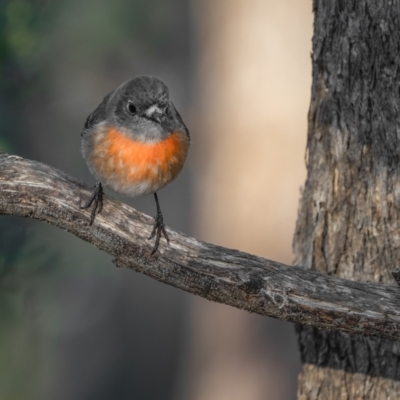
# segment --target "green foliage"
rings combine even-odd
[[[15,0],[9,2],[5,10],[4,40],[7,46],[17,58],[22,59],[28,56],[31,56],[38,46],[38,40],[37,33],[32,28],[31,24],[33,17],[33,9],[31,3],[25,0]]]
[[[43,23],[42,15],[46,10],[44,3],[24,0],[3,0],[0,4],[0,91],[8,90],[8,95],[12,97],[21,95],[21,90],[14,90],[18,87],[23,89],[25,85],[35,77],[35,72],[37,68],[37,61],[39,57],[42,44],[41,32]]]
[[[23,119],[20,114],[26,94],[35,78],[34,55],[39,47],[38,29],[37,24],[39,9],[35,3],[24,0],[2,0],[0,4],[0,150],[7,151],[13,149],[25,128]]]

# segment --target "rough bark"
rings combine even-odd
[[[0,153],[0,213],[33,218],[52,224],[68,231],[114,256],[116,265],[136,270],[160,281],[205,298],[252,312],[294,322],[302,323],[321,328],[339,329],[348,332],[400,339],[400,289],[395,286],[354,282],[312,271],[289,266],[241,252],[201,242],[168,229],[171,245],[162,243],[154,256],[150,255],[152,247],[147,238],[151,231],[153,220],[122,203],[106,196],[102,213],[97,215],[93,226],[88,226],[90,211],[80,209],[80,205],[91,195],[92,189],[61,172],[44,164]]]
[[[400,176],[399,172],[400,134],[399,108],[400,102],[400,51],[400,1],[382,2],[378,0],[314,0],[315,17],[312,60],[313,64],[313,79],[307,151],[308,175],[300,207],[294,242],[295,264],[324,273],[358,281],[387,283],[392,281],[391,271],[398,267],[400,256]],[[398,343],[379,338],[366,338],[338,332],[320,331],[311,327],[298,326],[297,331],[303,365],[298,392],[300,399],[395,399],[400,395],[400,348]]]

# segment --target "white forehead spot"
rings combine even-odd
[[[149,117],[151,117],[152,116],[154,112],[161,113],[162,113],[162,110],[156,105],[158,104],[155,104],[151,106],[145,111],[145,114]]]

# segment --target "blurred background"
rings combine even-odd
[[[189,160],[179,178],[159,194],[167,225],[203,240],[288,263],[292,260],[291,244],[301,186],[305,179],[304,159],[311,78],[310,58],[312,27],[311,0],[86,0],[0,0],[0,150],[45,162],[93,185],[93,181],[80,154],[80,133],[86,118],[108,92],[132,76],[143,74],[156,75],[167,83],[172,98],[191,132],[192,144]],[[128,270],[114,268],[109,255],[59,229],[31,220],[0,216],[0,400],[71,399],[283,400],[296,398],[296,379],[300,363],[292,324],[254,315],[197,298]],[[132,200],[111,194],[140,210],[154,216],[155,206],[151,196]]]

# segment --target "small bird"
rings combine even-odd
[[[171,182],[181,171],[187,156],[190,144],[189,132],[182,119],[169,97],[168,87],[158,78],[150,76],[138,76],[127,81],[105,96],[102,102],[87,118],[82,134],[81,150],[89,168],[97,181],[93,195],[81,208],[86,209],[93,205],[89,225],[93,224],[96,214],[101,212],[103,205],[103,184],[116,192],[133,197],[154,193],[157,210],[153,229],[149,239],[156,238],[151,254],[157,251],[160,242],[161,234],[169,242],[158,198],[157,191]]]

